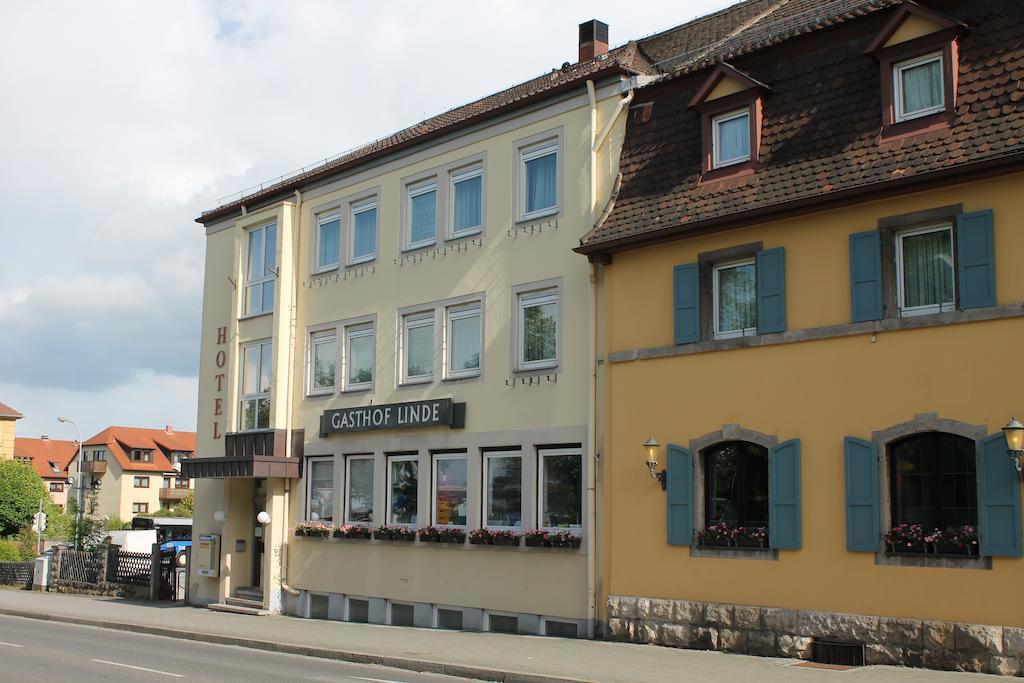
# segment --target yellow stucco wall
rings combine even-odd
[[[11,459],[14,455],[14,451],[16,427],[16,420],[12,419],[0,419],[0,459]]]
[[[1005,372],[1018,359],[1024,318],[1005,319],[944,326],[608,364],[602,389],[610,417],[605,423],[604,503],[604,593],[1023,626],[1024,616],[1012,598],[1024,572],[1024,559],[993,558],[992,570],[875,565],[875,554],[847,552],[845,536],[843,437],[849,435],[871,440],[872,434],[925,413],[985,426],[989,434],[998,431],[1012,413],[1023,411],[1021,393]],[[998,304],[1024,302],[1024,278],[1008,256],[1024,250],[1024,219],[1015,207],[1024,179],[1020,174],[825,212],[616,254],[604,275],[605,341],[610,352],[672,345],[672,266],[696,261],[698,253],[757,241],[786,248],[788,331],[850,322],[848,234],[875,228],[878,218],[958,203],[967,211],[994,209]],[[777,561],[691,557],[689,548],[666,545],[665,495],[647,474],[640,445],[651,432],[663,443],[681,444],[736,423],[747,429],[802,442],[803,541],[801,550],[781,550]]]

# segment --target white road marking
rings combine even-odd
[[[369,681],[375,683],[402,683],[401,681],[397,681],[388,679],[382,679],[363,677],[353,676],[352,678],[355,680]]]
[[[24,646],[23,645],[5,642],[0,641],[0,646],[6,646],[18,648],[23,648]]]
[[[183,675],[169,672],[161,671],[153,669],[115,662],[98,659],[92,659],[91,661],[110,665],[157,674],[173,677],[181,678],[185,677]]]

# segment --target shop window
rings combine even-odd
[[[276,268],[276,224],[250,229],[247,233],[247,243],[245,277],[245,295],[244,314],[248,316],[272,312],[274,305]]]
[[[539,504],[540,527],[579,529],[582,525],[583,506],[582,469],[582,453],[577,449],[544,449],[539,452],[540,499]]]
[[[707,527],[726,525],[731,530],[739,527],[761,529],[767,534],[769,511],[768,448],[752,443],[736,441],[716,445],[704,451],[705,521]]]
[[[321,458],[308,458],[307,463],[307,508],[305,518],[309,520],[333,521],[334,467],[333,459]]]
[[[270,428],[270,394],[272,361],[270,340],[244,346],[242,350],[243,361],[239,427],[242,431]]]
[[[388,524],[417,525],[418,489],[418,455],[402,455],[388,457],[388,483],[387,492]]]
[[[464,453],[460,455],[434,455],[433,496],[434,524],[444,526],[465,526],[467,509],[467,459]]]
[[[310,338],[309,394],[319,394],[330,393],[335,387],[337,347],[337,333],[333,329],[311,333]]]
[[[484,526],[492,528],[521,529],[522,525],[522,457],[518,451],[486,452],[483,458],[484,468]]]
[[[978,522],[976,448],[973,440],[953,434],[938,432],[928,432],[907,437],[889,445],[889,458],[891,517],[893,526],[904,525],[921,525],[925,531],[960,531],[967,527],[977,528]]]
[[[346,461],[346,507],[345,522],[352,524],[372,524],[374,520],[373,513],[374,475],[374,461],[373,456],[347,456]]]

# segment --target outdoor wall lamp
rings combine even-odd
[[[662,490],[666,490],[666,482],[667,474],[664,468],[658,471],[658,453],[660,445],[652,433],[643,444],[646,454],[646,464],[651,477],[658,480],[661,485]]]
[[[271,521],[271,517],[268,512],[264,511],[260,511],[257,516],[257,520],[259,523],[264,525],[269,523]]]
[[[224,511],[220,510],[214,511],[213,517],[216,522],[221,523],[226,522],[227,516]]]
[[[1019,475],[1022,471],[1022,459],[1024,459],[1024,426],[1013,416],[1008,424],[1002,428],[1008,447],[1009,455]]]

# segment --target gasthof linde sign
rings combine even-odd
[[[446,426],[453,428],[464,428],[466,403],[454,403],[451,398],[329,410],[324,411],[321,418],[321,436],[332,433],[421,427]]]

